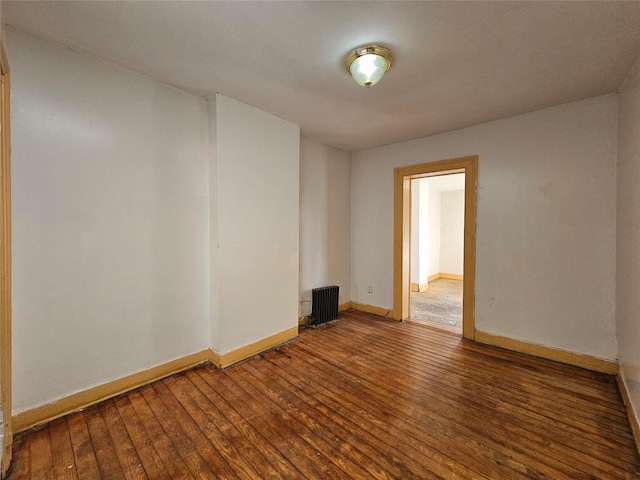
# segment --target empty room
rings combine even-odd
[[[605,479],[640,479],[640,2],[44,1],[0,1],[0,210],[2,214],[0,285],[0,443],[2,479],[190,478]]]

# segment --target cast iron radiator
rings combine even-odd
[[[338,318],[339,287],[334,285],[312,289],[312,312],[310,316],[310,325],[318,325]]]

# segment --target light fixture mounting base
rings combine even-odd
[[[373,54],[378,55],[385,59],[387,64],[387,67],[385,71],[389,69],[391,65],[393,57],[392,52],[387,48],[382,46],[376,45],[371,45],[358,48],[349,53],[345,60],[346,69],[350,72],[351,64],[358,58],[365,55],[369,54]]]

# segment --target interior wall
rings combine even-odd
[[[311,289],[329,285],[339,285],[339,303],[343,304],[351,301],[350,284],[351,252],[350,180],[350,154],[305,138],[301,136],[300,145],[300,277],[299,285],[300,299],[299,317],[311,314]]]
[[[440,273],[463,275],[464,267],[464,190],[441,191],[441,219],[440,242]]]
[[[428,261],[427,278],[438,274],[441,270],[441,231],[442,211],[441,192],[436,188],[428,188],[428,249],[427,247]]]
[[[439,135],[352,153],[352,240],[354,255],[352,259],[352,300],[391,309],[393,301],[393,168],[405,166],[475,154],[479,155],[476,256],[476,286],[475,321],[477,330],[612,360],[618,355],[615,328],[615,255],[617,95],[609,95],[555,107]],[[375,293],[366,297],[366,283],[375,279]]]
[[[419,277],[417,281],[418,285],[428,284],[430,258],[429,260],[430,232],[431,226],[429,221],[418,221],[419,239]],[[420,212],[429,212],[431,188],[428,178],[414,180],[420,186],[418,199]]]
[[[620,370],[630,395],[636,420],[640,423],[640,317],[640,252],[638,247],[640,243],[640,58],[619,92],[619,109],[617,197],[617,226],[616,299],[617,330]]]
[[[299,182],[300,134],[298,126],[218,93],[216,97],[217,199],[218,222],[217,227],[220,292],[221,339],[219,353],[225,353],[294,327],[298,325],[299,255]]]
[[[411,182],[411,222],[410,267],[410,280],[411,284],[420,285],[421,262],[423,259],[424,255],[421,255],[421,244],[420,240],[424,222],[420,222],[420,214],[422,210],[420,202],[421,195],[423,188],[421,179],[413,179]],[[428,185],[423,187],[429,189]]]
[[[13,292],[13,412],[17,413],[203,349],[208,346],[207,197],[207,101],[71,50],[7,28],[6,44],[12,70]]]
[[[209,140],[208,151],[209,162],[208,167],[208,236],[209,310],[210,334],[209,345],[212,350],[218,353],[222,352],[222,332],[220,260],[218,215],[218,172],[217,167],[218,163],[217,124],[217,97],[214,93],[208,100],[208,136]]]
[[[430,259],[430,251],[432,239],[429,237],[434,228],[439,228],[439,225],[433,225],[432,217],[430,213],[430,200],[432,193],[429,180],[425,178],[420,178],[411,180],[411,241],[410,256],[411,254],[410,283],[417,285],[423,285],[428,283]]]

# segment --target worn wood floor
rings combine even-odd
[[[640,479],[640,462],[614,377],[469,342],[445,331],[414,322],[395,323],[353,311],[332,324],[302,332],[299,340],[220,372],[208,365],[168,378],[58,420],[16,439],[11,479],[67,478],[72,479],[290,478],[499,479]]]

